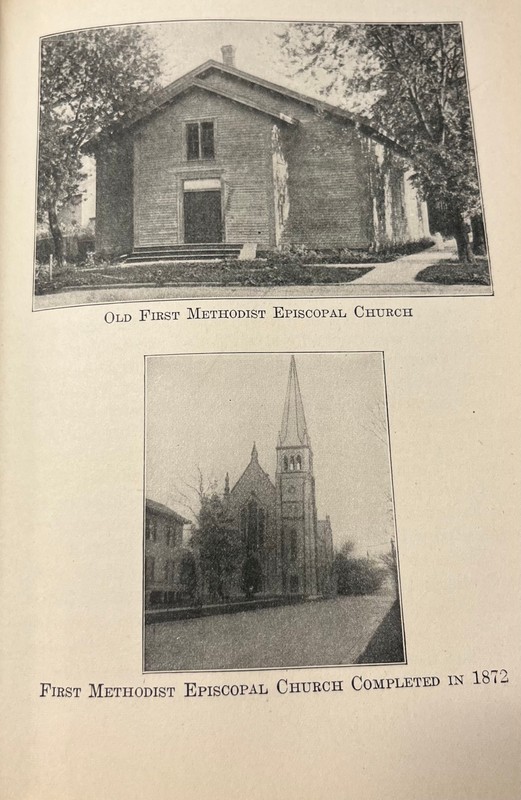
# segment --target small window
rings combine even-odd
[[[172,584],[174,581],[174,569],[175,565],[173,560],[167,560],[164,566],[165,576],[165,580],[167,584]]]
[[[214,159],[215,155],[214,146],[214,126],[213,122],[203,122],[199,123],[187,123],[186,128],[187,159],[190,160]]]
[[[283,465],[284,471],[288,471],[288,460],[287,456],[284,456],[283,463]]]
[[[146,521],[146,540],[153,541],[155,542],[157,537],[157,532],[156,519],[152,517],[148,517]]]
[[[296,460],[296,469],[297,471],[301,471],[302,467],[302,461],[300,455],[297,455]]]
[[[201,125],[201,158],[206,159],[214,159],[214,127],[213,122],[203,122]]]
[[[154,558],[146,556],[145,561],[145,575],[146,581],[154,581],[155,562]]]
[[[295,469],[295,460],[293,456],[290,457],[289,469],[290,471],[294,471]]]

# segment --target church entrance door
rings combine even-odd
[[[184,191],[184,237],[185,243],[217,243],[222,242],[222,224],[221,191],[212,189],[203,191]]]

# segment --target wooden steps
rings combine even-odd
[[[237,259],[243,249],[243,244],[213,243],[187,244],[163,245],[136,247],[130,255],[125,257],[123,263],[132,264],[141,264],[162,262],[211,261],[226,259]]]

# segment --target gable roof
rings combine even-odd
[[[273,117],[292,125],[298,124],[298,119],[285,114],[263,102],[258,103],[205,83],[199,79],[212,71],[217,71],[253,85],[261,87],[269,92],[298,102],[312,108],[319,113],[326,113],[342,121],[351,123],[368,134],[384,140],[393,146],[401,149],[398,143],[384,131],[375,126],[368,120],[341,108],[248,73],[231,66],[210,59],[151,95],[139,112],[120,121],[121,128],[128,129],[141,122],[190,89],[196,88],[205,90]],[[89,143],[94,144],[99,137],[95,136]]]
[[[249,485],[253,485],[257,484],[260,489],[271,493],[275,493],[275,487],[270,478],[260,465],[258,459],[258,451],[254,442],[250,461],[245,469],[231,490],[230,494],[232,497],[242,488],[244,484]]]

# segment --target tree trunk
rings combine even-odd
[[[487,251],[486,240],[483,219],[481,213],[472,217],[471,222],[473,237],[473,250],[475,255],[486,255]]]
[[[55,260],[60,267],[62,267],[64,263],[64,245],[62,232],[59,225],[55,201],[49,200],[47,208],[49,228],[53,239]]]
[[[476,260],[473,251],[469,235],[470,227],[461,213],[456,212],[454,216],[454,233],[458,250],[458,259],[463,263],[475,263]]]

